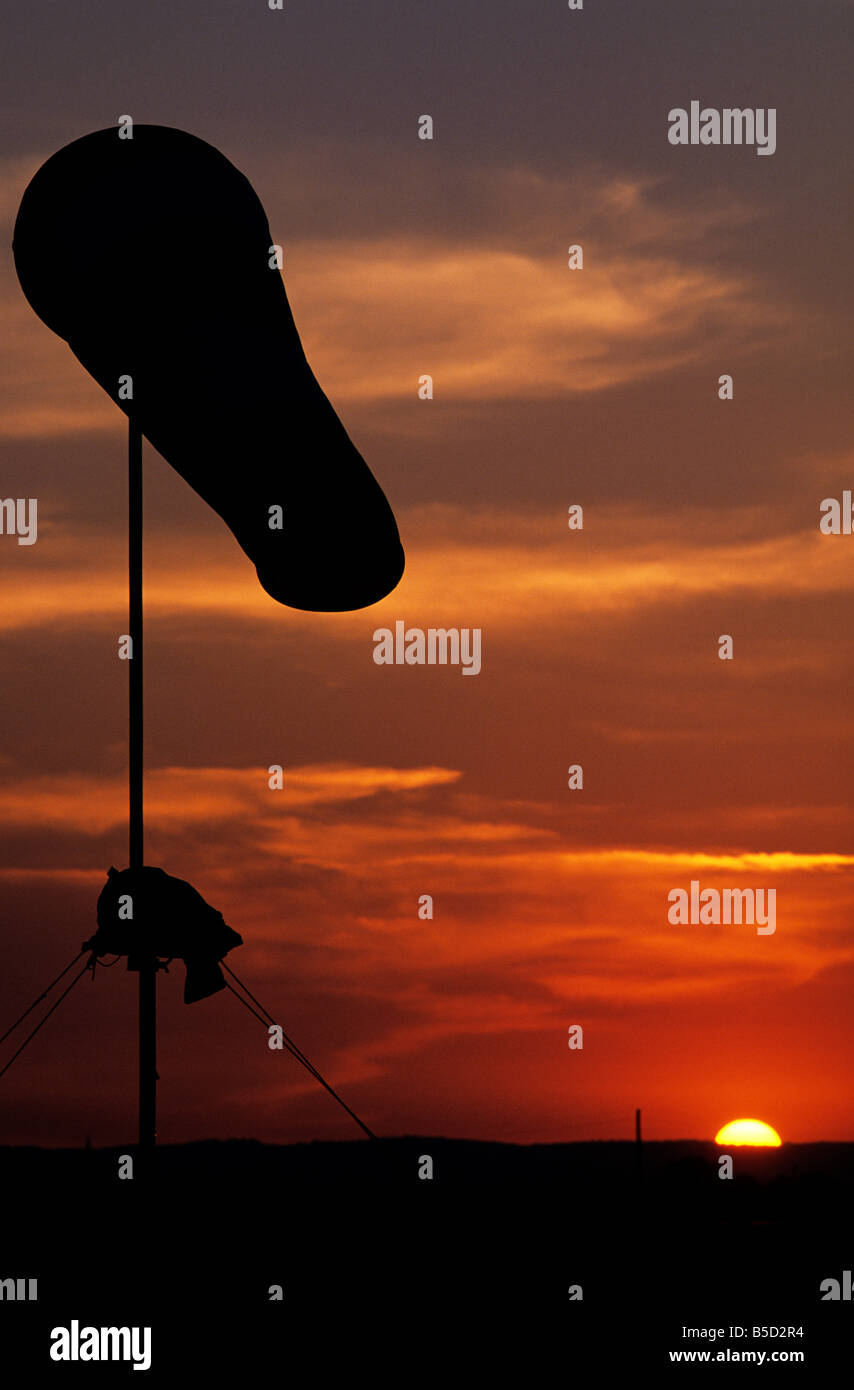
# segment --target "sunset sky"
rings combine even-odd
[[[560,0],[308,3],[85,0],[73,7],[15,7],[5,37],[0,102],[0,442],[2,497],[38,497],[38,543],[0,536],[2,715],[0,722],[0,1033],[89,937],[106,868],[126,865],[127,666],[116,658],[126,618],[126,425],[119,411],[28,306],[13,272],[11,230],[25,184],[54,149],[120,118],[183,128],[215,145],[253,182],[284,252],[284,281],[311,367],[394,506],[408,560],[401,586],[376,607],[343,616],[297,613],[269,599],[227,528],[150,447],[146,447],[146,861],[192,882],[246,941],[228,961],[373,1130],[528,1142],[630,1137],[638,1105],[648,1138],[709,1138],[736,1115],[762,1118],[786,1140],[854,1139],[854,856],[851,740],[854,537],[819,535],[820,501],[852,487],[850,88],[854,27],[850,2],[591,0],[577,13]],[[278,1141],[358,1137],[355,1126],[226,993],[186,1008],[179,963],[159,982],[160,1141],[243,1136]],[[130,1142],[136,1134],[136,978],[120,966],[83,980],[0,1084],[0,1143]],[[483,671],[374,665],[372,632],[401,619],[409,626],[483,628]],[[777,150],[670,146],[666,113],[690,104],[777,108]],[[777,889],[777,930],[668,924],[667,893],[695,879],[704,886]],[[284,765],[285,790],[267,789],[268,765]],[[567,767],[583,764],[584,791],[567,790]],[[584,245],[584,271],[566,268],[571,243]],[[566,528],[571,503],[584,505],[584,531]],[[421,113],[434,116],[435,140],[416,138]],[[735,660],[717,659],[721,633],[733,634]],[[717,399],[720,374],[734,375],[734,400]],[[421,374],[435,377],[435,400],[417,399]],[[584,1026],[584,1051],[568,1050],[567,1028]],[[423,893],[434,895],[434,921],[416,917]]]

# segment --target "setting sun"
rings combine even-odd
[[[733,1146],[744,1145],[778,1147],[783,1142],[775,1129],[763,1122],[753,1119],[737,1119],[723,1126],[715,1136],[715,1143]]]

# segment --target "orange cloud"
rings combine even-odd
[[[146,816],[150,824],[185,824],[250,817],[261,824],[269,810],[269,798],[275,798],[276,807],[305,807],[343,803],[387,792],[404,792],[454,783],[460,772],[436,767],[404,769],[368,767],[341,764],[286,769],[282,790],[269,790],[267,768],[205,768],[169,767],[149,770],[145,779]],[[127,792],[125,776],[99,777],[87,774],[61,774],[7,781],[0,799],[0,823],[19,826],[58,826],[96,835],[123,823],[127,817]]]
[[[468,171],[483,184],[484,199],[500,206],[505,244],[484,233],[357,235],[342,239],[302,236],[286,244],[285,281],[309,360],[334,402],[367,404],[413,397],[421,374],[433,374],[442,397],[480,401],[586,394],[659,375],[703,356],[712,342],[723,351],[748,342],[761,343],[788,325],[803,327],[803,314],[772,302],[756,278],[718,269],[710,259],[696,257],[696,245],[728,225],[743,226],[753,215],[745,207],[700,205],[677,211],[658,202],[658,183],[587,168],[570,181],[551,181],[523,169]],[[53,438],[118,428],[119,412],[73,357],[66,345],[37,320],[22,296],[10,261],[0,272],[0,307],[6,332],[0,350],[0,438]],[[0,165],[0,223],[10,229],[23,189],[40,162],[36,157]],[[567,247],[543,231],[561,225],[567,201],[584,211],[574,236],[587,241],[585,270],[572,273],[567,267]],[[507,208],[516,219],[516,235],[507,237]],[[284,177],[281,162],[269,178],[272,189]]]
[[[411,625],[454,624],[542,630],[547,624],[687,603],[705,596],[793,597],[846,592],[854,588],[854,571],[842,537],[821,536],[817,531],[819,494],[815,495],[815,527],[790,534],[751,537],[742,530],[724,540],[704,539],[728,534],[725,517],[705,517],[702,537],[696,534],[693,510],[658,516],[646,508],[610,507],[599,513],[597,544],[591,545],[586,532],[570,533],[561,515],[515,517],[465,508],[427,507],[400,514],[409,554],[408,568],[394,593],[366,613],[302,614],[276,604],[259,586],[252,566],[226,531],[194,537],[191,561],[172,532],[154,532],[146,545],[146,610],[152,620],[194,613],[320,630],[347,640],[369,641],[373,630],[403,616]],[[108,616],[120,624],[126,609],[126,557],[122,540],[72,536],[65,526],[40,516],[40,554],[4,565],[4,596],[0,630],[93,623]]]
[[[748,328],[757,336],[791,321],[787,312],[764,301],[746,277],[681,264],[676,256],[609,255],[606,264],[596,263],[589,247],[587,269],[570,272],[562,245],[546,256],[409,239],[348,244],[311,242],[288,247],[289,290],[308,357],[335,401],[362,403],[414,396],[421,373],[433,375],[438,398],[483,400],[538,397],[595,392],[669,371],[707,352],[710,333],[723,343],[734,343]],[[371,346],[366,350],[364,323],[372,323]]]

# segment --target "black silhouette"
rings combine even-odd
[[[405,562],[393,514],[383,493],[346,433],[308,366],[293,322],[265,212],[249,182],[214,147],[177,129],[140,125],[124,140],[117,129],[98,131],[68,145],[46,161],[26,189],[17,217],[13,246],[18,277],[29,302],[128,416],[129,738],[129,869],[111,872],[98,904],[98,932],[83,946],[97,956],[117,953],[139,974],[139,1140],[141,1153],[151,1153],[156,1135],[156,979],[162,956],[186,960],[185,1002],[193,1002],[227,987],[218,963],[241,939],[189,884],[144,864],[143,743],[142,434],[223,518],[255,565],[263,587],[279,602],[314,611],[345,611],[373,604],[396,587]],[[375,1136],[288,1038],[289,1049],[369,1135]],[[119,899],[126,895],[133,903],[133,919],[123,921]]]
[[[272,597],[297,609],[342,612],[370,605],[392,591],[403,573],[404,558],[394,517],[384,494],[344,429],[306,361],[272,249],[274,242],[263,207],[248,180],[213,146],[176,128],[135,124],[132,139],[120,140],[117,128],[94,132],[61,149],[47,160],[24,191],[12,245],[20,284],[37,315],[68,343],[79,360],[163,456],[227,523]],[[132,377],[133,400],[119,400],[119,378]],[[271,507],[283,508],[282,529],[270,528]]]
[[[226,983],[218,963],[232,948],[242,944],[242,937],[225,923],[223,917],[187,882],[168,874],[158,867],[145,866],[141,869],[108,870],[108,880],[99,897],[97,907],[98,931],[82,946],[98,957],[115,954],[128,957],[128,969],[135,969],[152,954],[159,958],[182,958],[186,967],[184,1003],[196,1002],[225,988]],[[120,898],[130,898],[132,918],[126,921],[120,914]]]

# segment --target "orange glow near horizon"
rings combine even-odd
[[[739,1119],[728,1123],[719,1130],[714,1139],[717,1144],[732,1146],[750,1146],[781,1147],[782,1141],[777,1131],[765,1123],[754,1119]]]

